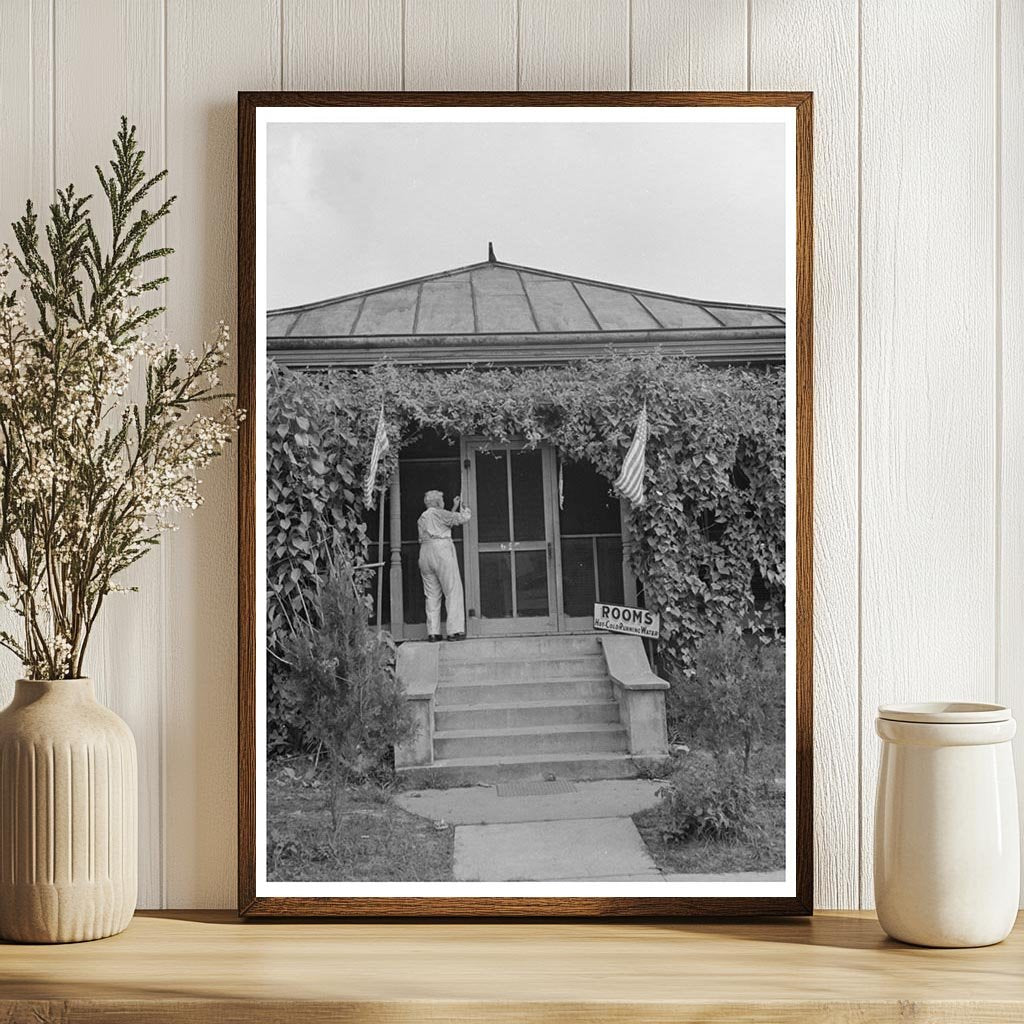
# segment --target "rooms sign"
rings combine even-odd
[[[594,605],[594,628],[604,630],[658,639],[660,631],[660,619],[658,614],[644,609],[603,603]]]

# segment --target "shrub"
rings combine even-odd
[[[750,636],[734,626],[721,632],[710,633],[697,644],[693,655],[692,674],[679,674],[667,694],[667,715],[670,734],[674,740],[686,739],[721,754],[736,749],[742,751],[742,767],[745,774],[749,769],[751,752],[756,745],[769,741],[781,741],[785,736],[785,647],[780,641]]]
[[[319,577],[308,596],[306,617],[297,617],[282,645],[285,668],[278,676],[277,685],[284,690],[283,699],[293,709],[304,736],[326,749],[330,771],[331,810],[337,824],[338,803],[345,783],[352,780],[377,780],[392,773],[392,746],[410,737],[413,725],[396,673],[394,644],[386,633],[378,633],[368,625],[366,601],[357,589],[350,564],[344,558],[335,558],[323,577]]]
[[[763,834],[763,827],[757,823],[754,812],[762,787],[747,774],[737,756],[730,754],[713,754],[702,752],[687,757],[683,765],[673,775],[669,785],[661,791],[663,798],[658,810],[660,830],[664,839],[669,842],[698,841],[750,841]]]
[[[345,405],[343,396],[335,396],[315,377],[281,372],[272,368],[268,383],[266,548],[267,552],[268,741],[269,753],[288,753],[304,743],[302,708],[295,704],[294,690],[283,677],[287,670],[283,651],[296,623],[306,617],[308,605],[317,603],[315,590],[336,552],[342,552],[352,565],[365,562],[366,540],[360,484],[354,454],[365,445],[357,418]]]

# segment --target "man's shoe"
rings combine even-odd
[[[441,641],[442,637],[436,634],[432,634],[427,637],[428,642],[435,643]]]
[[[460,641],[465,639],[465,633],[456,633],[448,636],[448,640],[453,641]]]

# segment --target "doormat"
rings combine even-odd
[[[577,792],[573,782],[562,780],[555,781],[515,781],[507,783],[497,784],[497,796],[502,797],[541,796]]]

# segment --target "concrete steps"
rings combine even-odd
[[[435,706],[440,709],[455,705],[508,704],[549,700],[564,701],[606,701],[612,699],[612,687],[609,677],[587,676],[571,678],[548,679],[541,674],[537,677],[510,681],[498,681],[488,680],[481,675],[475,681],[457,684],[443,683],[439,685],[435,695]]]
[[[463,641],[443,643],[440,647],[440,659],[442,664],[460,661],[475,661],[509,657],[511,652],[516,658],[554,655],[562,657],[580,654],[601,655],[600,642],[595,634],[560,634],[539,636],[475,638]]]
[[[628,749],[626,733],[621,724],[617,722],[576,725],[530,726],[524,728],[435,731],[433,739],[435,759],[475,757],[482,756],[585,753],[624,752]]]
[[[558,779],[581,780],[634,778],[638,772],[631,757],[624,753],[547,754],[492,756],[440,759],[428,766],[403,768],[400,772],[412,787],[421,788],[465,786],[528,779],[543,779],[550,775]]]
[[[622,724],[601,644],[594,634],[478,638],[441,645],[438,654],[438,679],[433,702],[433,765],[403,769],[404,774],[450,785],[514,778],[621,778],[636,775],[628,752],[628,736]]]
[[[458,730],[481,730],[523,727],[541,725],[575,725],[595,723],[618,723],[620,719],[617,701],[610,699],[572,699],[524,701],[505,703],[473,703],[439,706],[435,710],[434,721],[435,729],[443,731]]]
[[[606,678],[606,664],[601,653],[584,653],[565,655],[533,653],[519,657],[508,657],[443,659],[440,664],[442,676],[441,686],[445,687],[463,684],[517,682],[541,679],[547,681],[568,678]]]

